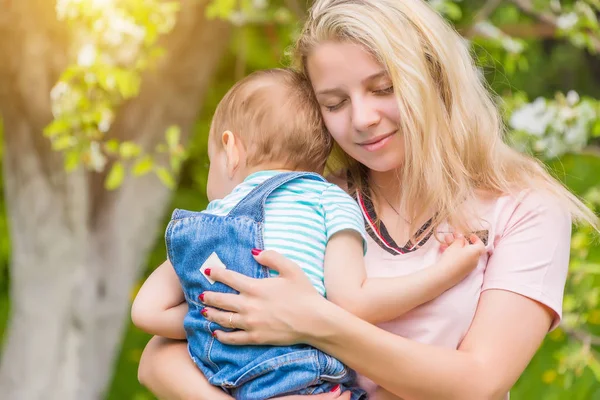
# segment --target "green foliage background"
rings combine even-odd
[[[286,65],[284,54],[298,26],[292,23],[249,24],[236,29],[229,50],[206,96],[205,105],[195,124],[193,138],[186,150],[188,158],[182,166],[170,208],[203,209],[207,203],[205,191],[208,161],[206,153],[206,140],[211,115],[219,99],[238,78],[253,70]],[[527,47],[520,56],[511,58],[510,54],[494,48],[484,41],[476,42],[475,50],[492,89],[502,95],[519,92],[531,99],[541,96],[551,98],[559,91],[575,90],[582,96],[600,97],[599,59],[564,41],[547,38],[526,40]],[[579,354],[577,347],[570,350],[568,335],[558,328],[550,335],[512,392],[512,399],[583,400],[600,399],[600,384],[592,368],[575,367],[573,373],[561,373],[561,366]],[[136,375],[139,358],[149,336],[129,325],[107,398],[111,400],[132,399],[137,400],[154,399],[152,395],[138,384]],[[549,166],[575,193],[583,195],[599,184],[600,156],[592,153],[568,153],[560,158],[547,161]],[[0,341],[4,331],[9,309],[9,296],[8,263],[10,256],[10,240],[8,233],[4,198],[0,195]],[[580,246],[584,251],[580,258],[591,264],[600,264],[600,248],[590,234],[584,234]],[[148,259],[147,275],[166,258],[162,233],[160,229],[156,234],[156,244]],[[565,300],[574,302],[573,309],[577,312],[580,299],[599,285],[597,274],[591,277],[586,275],[586,284],[577,288],[574,297]],[[593,334],[600,335],[600,313],[595,302],[591,309],[584,309],[585,325]],[[454,11],[457,25],[469,20],[479,4],[474,0],[462,4],[458,14]],[[495,23],[522,21],[523,17],[512,7],[506,7],[495,15]],[[280,18],[290,22],[290,16],[271,16],[267,18]],[[214,15],[227,11],[212,9]],[[137,289],[132,288],[132,298]]]

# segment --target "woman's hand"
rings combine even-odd
[[[332,306],[315,289],[300,267],[277,252],[271,251],[264,251],[254,257],[259,263],[279,272],[279,277],[263,279],[254,279],[226,269],[215,268],[209,271],[211,279],[221,282],[240,292],[240,295],[211,292],[205,292],[201,299],[207,306],[203,313],[208,320],[215,322],[222,326],[240,329],[232,332],[216,331],[214,336],[221,342],[234,345],[257,344],[285,345],[308,342],[311,321],[314,311]]]

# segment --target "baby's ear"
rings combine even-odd
[[[227,171],[229,178],[232,178],[240,165],[241,154],[239,146],[241,145],[236,137],[231,131],[226,131],[222,133],[221,141],[223,148],[225,152],[227,161],[226,162]]]
[[[221,135],[221,144],[223,148],[223,150],[227,150],[227,147],[233,145],[235,141],[235,135],[229,130],[225,130]]]

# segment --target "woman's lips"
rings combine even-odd
[[[369,141],[359,144],[363,148],[368,151],[376,151],[380,149],[386,145],[396,133],[396,131],[389,134],[381,136],[380,138],[376,138],[373,140]]]

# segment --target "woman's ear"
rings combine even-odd
[[[228,176],[231,180],[235,174],[240,165],[241,156],[240,143],[235,136],[231,131],[226,131],[222,133],[222,145],[226,155],[226,167]]]

